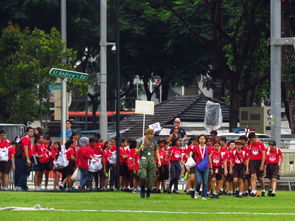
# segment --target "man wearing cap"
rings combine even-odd
[[[138,173],[140,186],[141,188],[140,197],[143,198],[145,197],[145,188],[146,186],[147,188],[146,198],[150,198],[151,189],[152,189],[154,182],[154,170],[155,164],[154,153],[156,153],[156,155],[158,162],[158,167],[162,166],[161,165],[161,162],[159,154],[158,147],[153,141],[154,131],[153,129],[146,129],[145,132],[145,136],[143,142],[144,143],[140,142],[138,147],[136,149],[136,154],[140,154],[139,167],[139,171]]]

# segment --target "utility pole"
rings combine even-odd
[[[101,138],[106,141],[107,139],[108,124],[107,111],[107,44],[107,1],[105,0],[100,0],[100,73],[98,73],[98,80],[100,76],[100,130]]]
[[[281,38],[281,0],[271,0],[271,38],[270,42],[271,48],[271,110],[273,119],[272,132],[271,136],[276,142],[279,147],[281,143],[281,47],[285,45],[293,45],[295,49],[295,37],[289,38]]]
[[[66,140],[66,130],[67,106],[67,94],[66,96],[67,88],[67,83],[66,85],[67,80],[66,79],[62,79],[62,102],[61,107],[62,105],[61,123],[62,137],[63,144],[65,144]],[[61,38],[65,45],[65,50],[67,46],[67,33],[66,26],[67,28],[66,21],[66,0],[61,0]]]

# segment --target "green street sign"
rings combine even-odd
[[[54,83],[49,85],[49,90],[61,90],[62,88],[62,83]]]
[[[86,80],[84,81],[88,80],[89,76],[87,73],[76,72],[74,71],[67,70],[55,68],[51,68],[50,73],[49,71],[49,75],[62,78],[69,78],[81,80]]]

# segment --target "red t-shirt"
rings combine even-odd
[[[168,151],[169,155],[170,153],[170,159],[168,160],[173,161],[177,161],[181,160],[182,152],[182,151],[181,147],[170,147]]]
[[[224,160],[226,160],[227,167],[230,167],[230,160],[232,160],[232,151],[228,151],[225,153]]]
[[[167,153],[163,148],[159,148],[158,152],[159,150],[160,160],[162,165],[169,165],[169,162],[167,158]]]
[[[224,158],[226,153],[228,152],[228,147],[227,146],[223,148],[220,148],[220,150],[222,158]]]
[[[55,160],[58,153],[59,155],[61,153],[61,151],[56,151],[53,146],[51,153],[51,156],[53,160]]]
[[[101,155],[103,151],[103,146],[105,145],[101,142],[97,143],[96,143],[94,147],[92,147],[93,153],[97,155]]]
[[[222,152],[219,152],[213,151],[210,156],[211,156],[212,166],[214,167],[218,167],[222,166],[223,162]]]
[[[72,156],[75,155],[76,155],[76,151],[72,148],[68,148],[70,149],[66,150],[66,153],[65,151],[68,160],[72,160]]]
[[[234,164],[246,164],[246,160],[248,159],[248,154],[243,150],[240,152],[239,152],[236,150],[232,152],[233,165]]]
[[[15,148],[13,146],[9,146],[11,147],[8,147],[8,158],[11,159],[12,158],[12,154],[13,156],[16,152]]]
[[[128,159],[128,157],[125,159],[124,160],[122,156],[125,155],[129,155],[130,150],[126,147],[122,148],[124,147],[120,147],[120,156],[119,160],[120,158],[120,163],[127,163]]]
[[[10,141],[6,139],[7,140],[1,141],[0,142],[0,148],[4,148],[9,146],[10,145]]]
[[[111,149],[107,149],[107,147],[104,151],[103,149],[103,161],[105,162],[109,162],[109,160],[112,155]]]
[[[88,162],[92,153],[91,148],[90,148],[87,146],[82,146],[77,152],[77,164],[76,162],[77,167],[87,169],[87,171],[89,167],[88,163],[89,164]]]
[[[45,164],[49,162],[51,155],[50,157],[50,152],[48,150],[46,145],[44,144],[35,144],[33,150],[34,153],[37,157],[42,155],[43,156],[39,158],[39,162],[43,164]]]
[[[261,141],[257,141],[256,143],[250,143],[249,146],[249,150],[250,160],[262,160],[262,151],[266,151],[266,149],[264,145]]]
[[[195,160],[197,165],[205,158],[206,154],[206,146],[208,150],[208,155],[209,153],[209,149],[206,145],[204,148],[200,148],[200,147],[201,146],[197,145],[193,147],[193,152],[195,155]],[[208,168],[210,167],[210,163],[208,160]]]
[[[22,138],[21,139],[22,145],[22,149],[23,151],[22,156],[24,157],[26,156],[24,150],[24,146],[26,146],[27,144],[28,148],[28,154],[30,159],[32,156],[32,144],[29,136],[28,135]]]
[[[269,164],[278,164],[282,155],[282,153],[280,149],[279,148],[273,149],[273,150],[269,148],[266,152],[266,163]]]
[[[139,166],[140,154],[136,154],[136,148],[134,148],[130,150],[130,155],[132,156],[133,160],[133,169],[134,171],[138,171],[139,170]]]

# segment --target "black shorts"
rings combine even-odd
[[[234,164],[233,169],[233,178],[245,178],[245,165],[243,164]]]
[[[218,180],[222,180],[223,170],[221,166],[217,167],[213,167],[213,173],[212,178],[216,178]]]
[[[73,174],[75,170],[76,167],[75,162],[76,161],[70,160],[69,163],[69,165],[63,169],[65,170],[63,171],[65,176],[69,176]]]
[[[233,176],[234,175],[230,174],[230,167],[227,167],[227,169],[228,173],[226,177],[225,175],[226,181],[227,182],[232,182],[233,180]]]
[[[9,174],[11,167],[12,164],[10,159],[7,161],[0,161],[0,172],[2,173]]]
[[[261,162],[263,161],[259,160],[250,160],[249,165],[249,173],[252,174],[256,174],[258,178],[259,177],[263,177],[264,175],[264,171],[260,171]]]
[[[267,164],[266,169],[266,178],[273,179],[273,178],[278,179],[279,177],[279,168],[278,164]]]
[[[159,181],[168,180],[169,178],[169,166],[167,165],[160,165],[162,166],[158,168],[158,179]]]
[[[38,163],[33,165],[33,168],[35,172],[43,172],[46,168],[46,164],[43,164],[39,162]]]
[[[44,164],[47,165],[45,167],[45,171],[49,171],[53,170],[53,159],[50,159],[48,163]]]
[[[190,167],[190,170],[189,174],[195,174],[196,172],[196,167],[192,167],[191,169]]]
[[[130,176],[130,174],[128,168],[127,163],[120,163],[120,176],[122,176],[126,178],[129,178]]]

